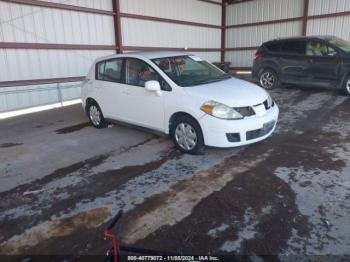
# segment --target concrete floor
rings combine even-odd
[[[273,136],[263,142],[245,147],[224,150],[209,148],[200,156],[185,155],[175,150],[170,140],[130,128],[115,125],[107,129],[97,130],[89,125],[80,105],[73,106],[0,121],[0,254],[19,254],[23,255],[44,254],[68,255],[75,257],[87,254],[103,254],[110,244],[102,240],[102,232],[107,222],[122,208],[126,213],[121,221],[122,242],[142,247],[178,253],[221,254],[248,255],[251,260],[259,261],[258,257],[264,255],[278,255],[281,260],[295,260],[294,255],[332,255],[348,259],[350,254],[350,99],[341,95],[338,91],[295,87],[283,87],[270,92],[280,107],[281,114],[277,130]],[[326,221],[332,225],[327,228]]]

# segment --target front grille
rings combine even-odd
[[[259,138],[260,137],[264,136],[270,132],[272,132],[271,131],[275,125],[276,122],[274,120],[269,122],[263,125],[263,128],[246,132],[246,140],[250,140]]]
[[[241,141],[240,136],[240,134],[238,133],[227,133],[226,136],[229,142],[239,142]]]
[[[255,115],[255,113],[253,109],[251,108],[253,107],[240,107],[236,108],[233,108],[244,117],[247,117]]]

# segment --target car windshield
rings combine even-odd
[[[230,75],[223,72],[213,65],[197,57],[192,55],[187,56],[183,56],[169,57],[153,59],[152,61],[170,78],[179,86],[191,86],[204,84],[221,81],[232,77]]]
[[[336,37],[333,37],[328,41],[332,44],[344,51],[348,53],[350,53],[350,42],[344,40]]]

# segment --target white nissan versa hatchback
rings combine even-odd
[[[105,127],[108,122],[124,122],[161,132],[169,135],[180,150],[187,153],[197,153],[204,145],[218,147],[232,147],[244,145],[260,141],[270,136],[276,127],[279,111],[278,107],[266,91],[254,84],[234,78],[201,58],[184,52],[137,52],[110,56],[98,59],[91,68],[82,87],[82,99],[83,107],[92,123],[97,128]]]

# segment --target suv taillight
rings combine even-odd
[[[263,53],[262,53],[258,51],[258,52],[255,53],[255,58],[253,59],[257,60],[263,57]]]

